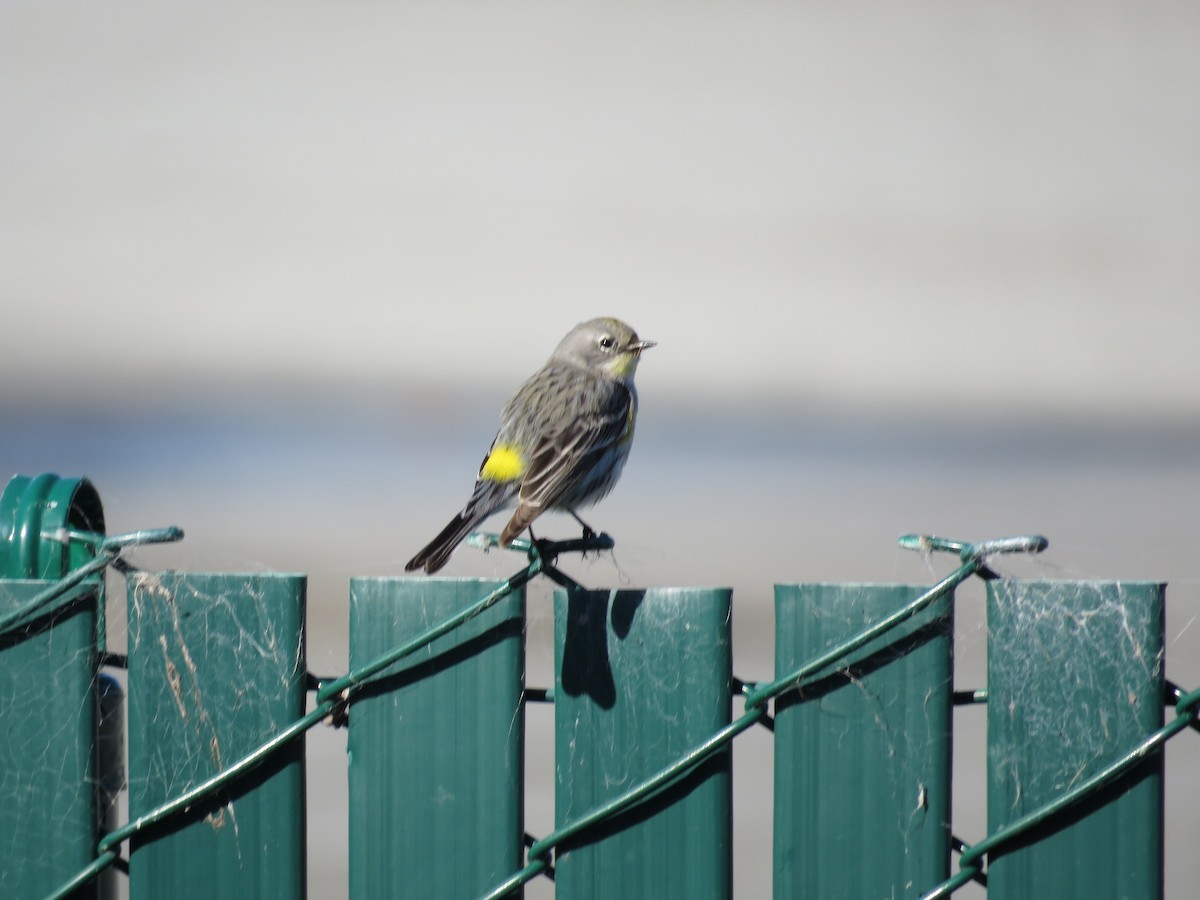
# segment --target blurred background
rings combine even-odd
[[[897,549],[896,536],[918,530],[969,540],[1040,531],[1052,544],[1041,558],[999,562],[1008,575],[1168,580],[1167,675],[1190,689],[1200,685],[1200,353],[1200,103],[1200,8],[1190,2],[950,4],[512,3],[40,3],[9,0],[0,9],[0,326],[0,473],[87,475],[99,486],[112,532],[178,523],[186,541],[134,554],[142,566],[309,573],[309,668],[322,674],[345,671],[347,578],[393,574],[463,503],[506,398],[575,322],[615,314],[658,343],[638,370],[642,409],[635,449],[619,489],[587,518],[617,538],[615,554],[566,565],[589,586],[732,585],[736,673],[748,681],[772,676],[772,584],[799,581],[932,581],[950,565]],[[310,896],[346,896],[344,733],[320,729],[310,737]],[[735,750],[737,896],[767,896],[770,870],[770,735],[748,732]],[[1186,897],[1200,870],[1187,838],[1200,830],[1200,746],[1183,736],[1167,752],[1167,896]],[[970,843],[985,836],[983,711],[958,713],[954,832]],[[553,774],[546,712],[530,712],[528,830],[551,831]],[[980,589],[959,591],[956,687],[982,685],[986,650]],[[530,589],[530,683],[552,680],[549,589]],[[445,574],[507,576],[521,560],[463,548]],[[549,518],[546,533],[576,534],[570,518]]]

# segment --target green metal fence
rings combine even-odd
[[[350,897],[472,898],[517,895],[528,880],[549,875],[560,897],[729,897],[732,893],[732,755],[736,736],[758,726],[774,731],[774,890],[776,898],[945,897],[973,879],[998,898],[1154,897],[1163,895],[1163,743],[1197,721],[1200,691],[1187,692],[1165,681],[1162,583],[1001,580],[987,567],[990,556],[1043,550],[1040,536],[964,544],[913,535],[901,540],[909,548],[957,554],[959,567],[934,585],[805,584],[776,586],[776,680],[750,685],[733,677],[728,589],[585,590],[555,566],[560,554],[611,548],[610,538],[518,545],[529,561],[510,579],[364,578],[350,581],[350,672],[324,680],[308,674],[305,652],[305,578],[295,575],[135,571],[120,556],[127,546],[180,539],[174,527],[106,537],[100,499],[86,479],[13,478],[0,500],[0,897],[100,896],[112,869],[127,871],[131,897],[302,897],[305,893],[305,732],[322,722],[348,728]],[[982,701],[988,709],[988,836],[968,846],[950,828],[953,706]],[[556,827],[541,838],[524,833],[524,704],[554,703]],[[973,576],[987,580],[988,680],[986,690],[953,690],[953,590]],[[554,599],[555,678],[550,689],[525,685],[525,584],[542,575],[561,585]],[[112,753],[111,683],[98,674],[113,665],[128,668],[128,823],[115,825],[109,807],[121,755]],[[102,572],[109,566],[126,576],[128,658],[107,652]]]

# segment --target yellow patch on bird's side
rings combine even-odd
[[[480,478],[502,482],[512,481],[521,477],[525,469],[525,464],[518,449],[509,445],[499,445],[494,447],[484,462],[480,472]]]

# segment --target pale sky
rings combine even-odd
[[[1190,417],[1200,414],[1200,102],[1200,8],[1193,3],[856,4],[349,4],[314,2],[254,4],[12,3],[0,5],[0,293],[6,338],[0,365],[2,383],[86,395],[142,384],[316,381],[465,388],[493,378],[511,387],[540,363],[571,324],[598,314],[618,314],[660,345],[640,374],[663,390],[737,400],[753,392],[868,407]]]

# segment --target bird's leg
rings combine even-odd
[[[585,522],[581,518],[572,508],[567,510],[583,529],[583,538],[585,541],[593,538],[597,536],[597,533]]]

